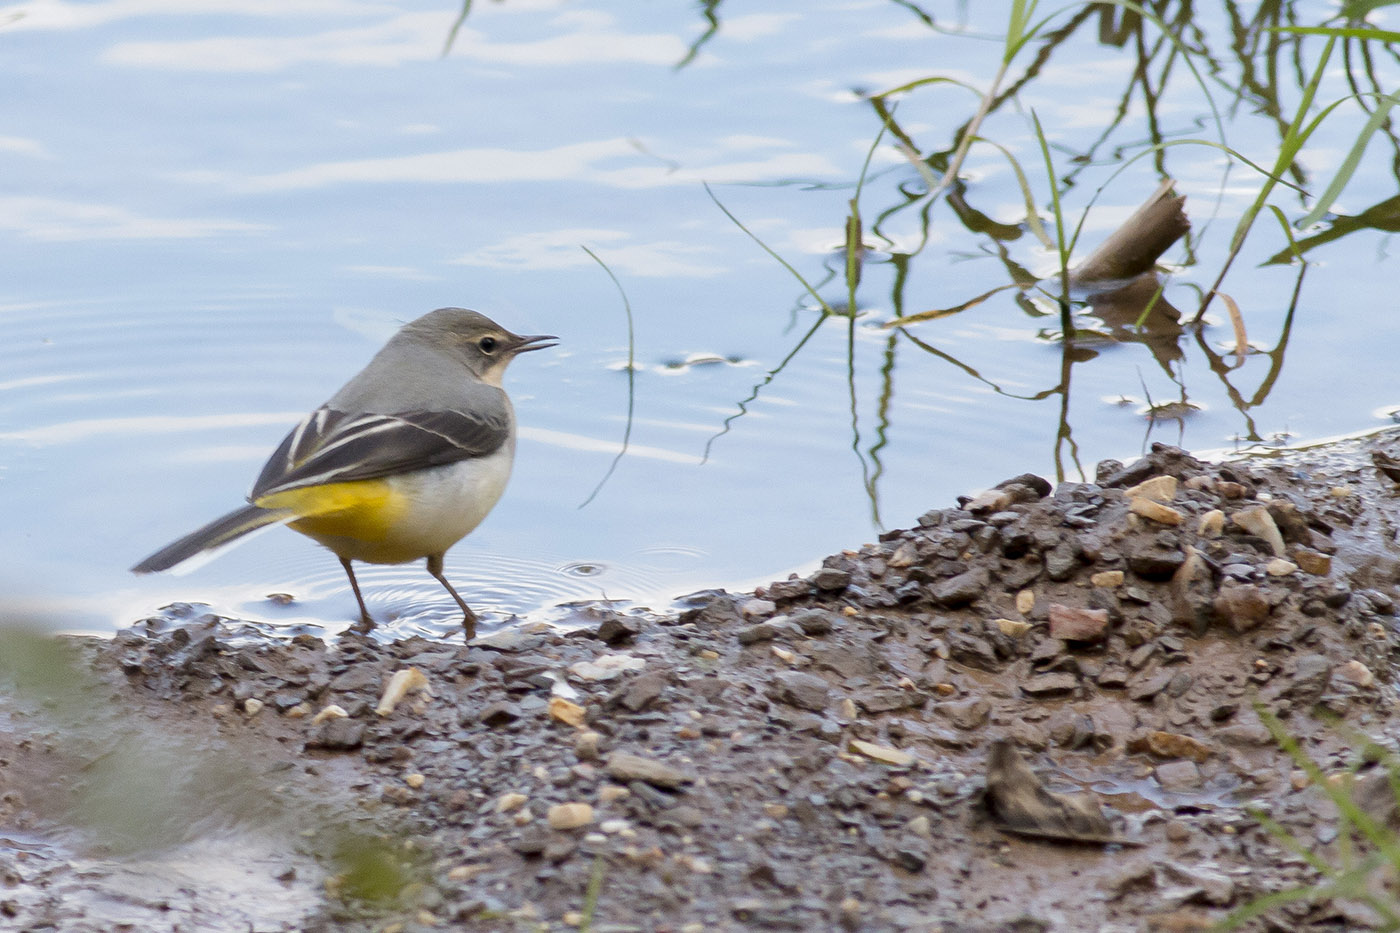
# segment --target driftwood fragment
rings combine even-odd
[[[1016,834],[1058,841],[1101,844],[1136,844],[1133,840],[1117,837],[1093,794],[1062,794],[1049,791],[1009,741],[1000,740],[992,744],[989,757],[984,805],[998,828]]]
[[[1098,283],[1122,282],[1152,271],[1159,257],[1191,228],[1183,209],[1185,196],[1174,194],[1174,179],[1165,179],[1151,196],[1117,229],[1071,272],[1071,284],[1077,288],[1087,288]]]

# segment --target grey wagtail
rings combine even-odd
[[[479,525],[500,498],[512,469],[517,423],[501,379],[510,361],[520,353],[553,346],[554,335],[518,336],[475,311],[442,307],[402,327],[363,370],[290,432],[264,466],[244,506],[159,550],[132,568],[135,573],[159,572],[267,525],[283,523],[325,546],[340,558],[358,603],[364,630],[374,627],[352,567],[352,560],[394,565],[426,557],[427,571],[445,587],[463,611],[466,638],[474,637],[476,616],[442,573],[445,552]]]

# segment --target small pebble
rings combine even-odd
[[[964,507],[966,511],[975,513],[982,512],[996,512],[1001,511],[1009,507],[1012,501],[1006,490],[994,488],[981,493],[969,500]]]
[[[575,737],[574,748],[575,755],[581,760],[591,761],[600,759],[600,744],[603,737],[597,732],[589,730],[578,733]]]
[[[639,780],[657,787],[674,789],[695,779],[692,774],[658,760],[624,752],[616,752],[608,758],[606,766],[609,776],[619,781],[628,781]]]
[[[560,804],[550,807],[547,813],[547,821],[551,828],[558,830],[567,830],[574,829],[593,823],[593,809],[590,804],[578,802]]]
[[[1194,761],[1187,759],[1179,759],[1159,765],[1155,770],[1155,775],[1161,787],[1166,791],[1179,792],[1194,789],[1201,785],[1201,775],[1198,767]]]
[[[1225,520],[1225,513],[1217,508],[1201,515],[1197,527],[1198,534],[1204,538],[1217,538],[1223,533]]]
[[[1292,557],[1303,572],[1316,576],[1326,576],[1330,573],[1332,560],[1330,555],[1307,549],[1298,549]]]
[[[1090,580],[1091,584],[1095,587],[1104,588],[1112,588],[1117,587],[1123,584],[1125,577],[1124,572],[1120,570],[1109,570],[1095,573],[1091,575]]]
[[[515,811],[521,808],[528,800],[528,796],[522,793],[516,792],[508,792],[501,795],[497,800],[495,807],[495,811],[499,813],[506,813]]]
[[[1364,689],[1373,686],[1375,682],[1375,677],[1372,671],[1359,660],[1352,660],[1338,668],[1337,673],[1346,680]]]
[[[1204,762],[1211,754],[1211,747],[1199,740],[1189,736],[1161,731],[1151,731],[1146,738],[1146,749],[1158,757],[1188,759],[1198,762]]]
[[[630,796],[630,790],[626,787],[614,784],[603,784],[598,791],[598,798],[601,803],[611,803],[625,798]]]
[[[1015,620],[1003,618],[997,618],[995,623],[1000,631],[1005,635],[1012,637],[1020,637],[1026,634],[1032,627],[1030,623],[1020,620]]]
[[[332,704],[325,707],[312,718],[312,725],[318,725],[326,720],[340,718],[347,718],[349,714],[342,706]]]
[[[1175,476],[1167,475],[1157,475],[1123,491],[1130,500],[1137,499],[1155,500],[1160,503],[1170,502],[1175,498],[1178,487],[1178,481]]]
[[[1099,641],[1106,637],[1110,619],[1106,610],[1074,607],[1052,602],[1048,612],[1050,637],[1054,639],[1088,642]]]
[[[877,761],[895,766],[906,767],[914,764],[917,760],[913,754],[902,750],[879,745],[859,739],[850,739],[850,746],[851,750]]]
[[[886,562],[889,567],[902,569],[912,566],[918,561],[917,551],[912,542],[903,541]]]
[[[1270,614],[1271,606],[1265,594],[1257,587],[1251,584],[1223,587],[1215,597],[1214,608],[1223,620],[1238,634],[1251,630],[1261,624]]]
[[[550,717],[555,720],[577,728],[582,727],[586,714],[585,707],[558,696],[552,696],[548,703],[548,712]]]
[[[625,672],[644,669],[646,663],[644,659],[623,653],[601,655],[590,661],[581,661],[569,666],[569,672],[580,679],[590,681],[599,681],[610,680]]]
[[[1285,547],[1281,533],[1267,508],[1263,506],[1256,506],[1236,513],[1231,518],[1231,522],[1251,534],[1263,539],[1270,547],[1276,557],[1284,557]]]
[[[1162,524],[1174,526],[1182,523],[1185,517],[1183,513],[1154,499],[1144,498],[1135,498],[1130,500],[1129,507],[1132,513]]]
[[[376,714],[382,717],[390,715],[396,707],[410,692],[419,691],[431,695],[428,679],[422,671],[413,666],[396,671],[387,681],[380,700],[375,710]]]
[[[770,600],[754,598],[744,602],[740,609],[741,615],[747,620],[752,621],[768,617],[774,614],[777,608],[776,603]]]

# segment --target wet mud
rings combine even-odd
[[[268,642],[196,609],[145,621],[107,641],[70,639],[39,676],[9,677],[0,707],[0,930],[632,930],[1203,931],[1263,896],[1317,882],[1321,875],[1295,848],[1339,866],[1353,840],[1317,780],[1355,787],[1354,799],[1380,824],[1397,820],[1382,761],[1400,736],[1394,665],[1400,655],[1397,485],[1370,457],[1400,446],[1388,435],[1270,459],[1209,465],[1167,446],[1132,464],[1101,463],[1095,482],[1051,484],[1026,474],[823,562],[815,572],[741,593],[701,592],[669,614],[600,604],[578,609],[573,630],[525,622],[456,646],[414,638],[387,644],[361,635]],[[1242,924],[1250,930],[1366,930],[1382,923],[1372,906],[1335,896],[1282,903]],[[1318,773],[1279,746],[1271,722],[1299,745]]]

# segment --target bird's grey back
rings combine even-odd
[[[416,327],[421,320],[402,329],[381,349],[364,369],[345,384],[326,404],[331,409],[353,413],[364,412],[388,414],[414,410],[456,410],[477,413],[485,420],[503,418],[509,423],[513,421],[513,412],[505,391],[476,379],[463,361],[441,345],[445,336],[440,330]]]

